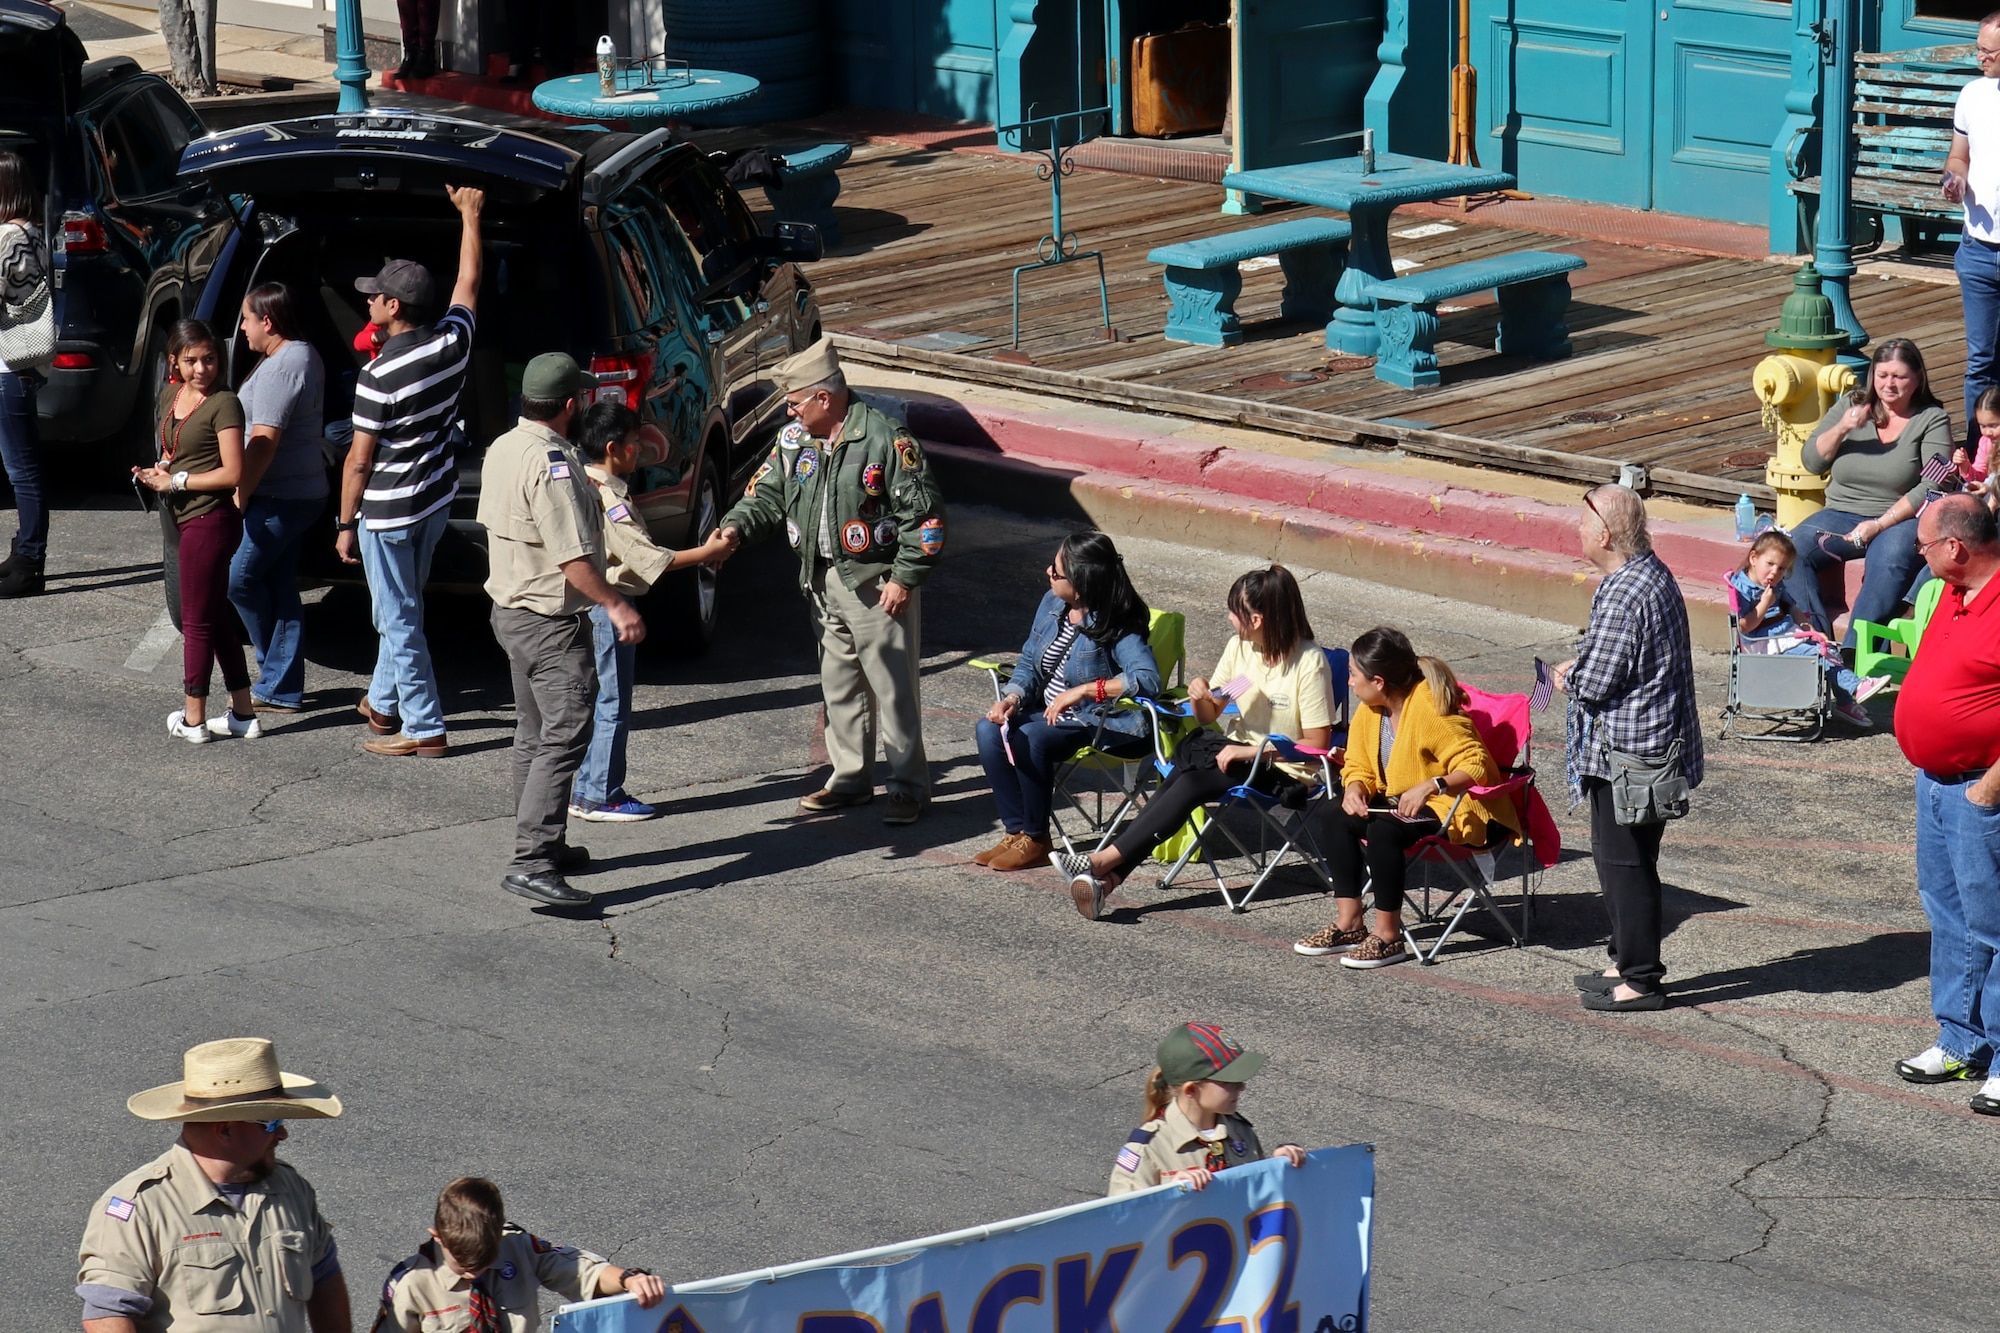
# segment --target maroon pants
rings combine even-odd
[[[432,56],[440,8],[440,0],[397,0],[405,58],[415,55]]]
[[[179,586],[184,644],[184,691],[188,697],[205,699],[210,691],[211,664],[220,666],[226,690],[246,690],[250,683],[244,651],[237,633],[235,614],[227,596],[230,566],[242,536],[241,517],[225,497],[222,504],[183,523],[179,535]]]

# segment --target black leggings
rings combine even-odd
[[[1384,811],[1371,810],[1366,817],[1357,817],[1337,807],[1332,811],[1326,853],[1329,873],[1337,898],[1360,898],[1365,880],[1372,878],[1376,909],[1393,913],[1401,908],[1404,894],[1407,850],[1418,841],[1441,831],[1441,821],[1427,810],[1414,821],[1406,822]]]
[[[1221,797],[1231,788],[1241,784],[1251,765],[1241,761],[1226,771],[1216,767],[1216,757],[1224,746],[1237,743],[1217,731],[1203,730],[1185,739],[1176,750],[1174,772],[1158,791],[1151,796],[1111,846],[1119,854],[1119,871],[1126,871],[1187,822],[1194,810]],[[1270,795],[1281,795],[1304,784],[1266,762],[1258,771],[1254,788]]]

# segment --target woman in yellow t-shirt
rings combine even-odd
[[[1412,956],[1402,931],[1401,910],[1408,847],[1444,829],[1457,844],[1483,845],[1490,820],[1512,823],[1511,813],[1471,797],[1456,799],[1470,787],[1495,784],[1501,776],[1470,718],[1462,714],[1463,694],[1447,666],[1435,658],[1419,658],[1405,635],[1387,627],[1363,633],[1350,650],[1349,688],[1357,702],[1341,774],[1344,792],[1340,807],[1330,815],[1324,848],[1337,902],[1336,922],[1295,943],[1295,951],[1308,955],[1339,953],[1344,966],[1368,970],[1406,961]],[[1361,891],[1372,878],[1376,909],[1373,933],[1362,927]]]
[[[1192,811],[1243,782],[1267,736],[1280,735],[1310,747],[1324,748],[1331,743],[1334,711],[1331,673],[1323,651],[1315,643],[1296,579],[1281,565],[1240,576],[1228,595],[1228,614],[1233,633],[1211,678],[1195,678],[1188,687],[1195,718],[1206,728],[1221,719],[1226,730],[1203,730],[1181,742],[1174,755],[1174,772],[1110,846],[1088,855],[1055,852],[1050,861],[1069,879],[1072,899],[1086,920],[1101,916],[1104,899],[1153,848],[1185,823]],[[1268,794],[1282,796],[1316,775],[1305,765],[1264,764],[1258,767],[1255,786]],[[1225,716],[1222,709],[1234,699],[1238,712]]]

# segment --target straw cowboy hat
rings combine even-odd
[[[135,1116],[154,1121],[209,1122],[278,1119],[334,1118],[342,1115],[342,1103],[330,1090],[301,1075],[280,1071],[272,1042],[259,1038],[239,1038],[202,1043],[184,1053],[184,1079],[136,1094],[128,1099],[128,1108]]]

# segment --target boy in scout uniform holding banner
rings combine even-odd
[[[248,1038],[206,1042],[184,1053],[184,1079],[131,1096],[127,1108],[142,1119],[182,1123],[181,1137],[167,1153],[118,1181],[94,1206],[82,1237],[77,1288],[88,1333],[350,1333],[350,1305],[335,1243],[311,1186],[275,1153],[290,1119],[333,1119],[343,1112],[339,1097],[306,1077],[281,1071],[270,1040]]]
[[[920,588],[946,546],[942,503],[920,447],[900,424],[851,397],[832,345],[824,340],[780,364],[773,373],[793,419],[721,526],[732,546],[782,530],[801,559],[801,586],[811,600],[819,624],[822,686],[827,718],[825,741],[834,769],[824,788],[802,799],[800,808],[816,814],[873,800],[874,744],[878,730],[889,769],[884,824],[913,824],[928,797],[928,770],[921,731],[920,676]]]

